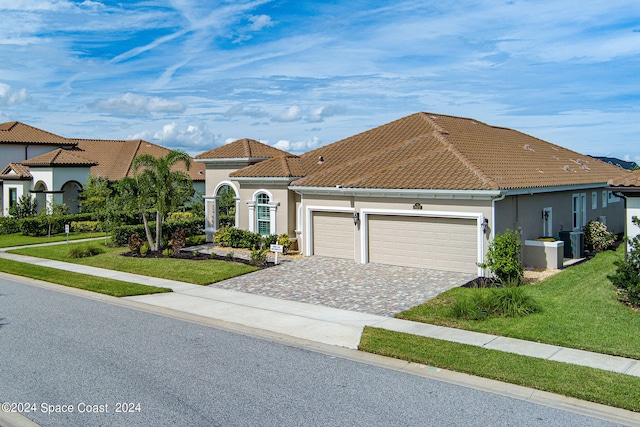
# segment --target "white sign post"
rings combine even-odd
[[[67,245],[69,242],[69,238],[70,226],[69,224],[65,224],[66,241]]]
[[[283,249],[284,249],[282,245],[275,244],[271,244],[270,247],[270,251],[275,253],[275,263],[277,266],[278,262],[278,253],[283,253]]]

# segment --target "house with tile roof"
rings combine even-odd
[[[37,201],[38,209],[44,209],[48,203],[66,204],[71,212],[79,212],[78,195],[89,179],[90,175],[103,177],[113,181],[133,175],[131,165],[135,157],[142,154],[149,154],[155,157],[161,157],[167,154],[170,150],[143,140],[101,140],[65,138],[19,122],[0,123],[0,159],[7,164],[0,171],[0,216],[7,216],[9,207],[18,201],[23,194],[31,194]],[[192,162],[192,166],[188,172],[181,163],[174,167],[184,171],[192,178],[197,192],[204,193],[204,165]]]
[[[608,181],[609,186],[608,190],[619,196],[624,200],[625,210],[625,226],[624,235],[631,239],[640,234],[640,227],[633,222],[634,217],[640,218],[640,169],[620,175]]]
[[[206,164],[206,226],[209,238],[217,228],[217,204],[220,189],[232,189],[236,198],[236,226],[264,234],[288,234],[295,239],[302,254],[352,259],[356,261],[431,268],[482,274],[477,264],[483,261],[490,241],[495,235],[509,229],[518,231],[524,241],[546,236],[558,236],[561,231],[578,231],[591,219],[601,219],[614,232],[623,232],[623,204],[606,189],[608,180],[620,174],[620,168],[511,129],[492,126],[473,119],[428,113],[417,113],[300,155],[287,153],[252,140],[241,140],[196,156],[196,161]]]

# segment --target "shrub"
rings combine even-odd
[[[262,241],[262,237],[260,234],[251,232],[233,227],[221,227],[216,232],[214,238],[214,242],[224,247],[240,248],[244,248],[253,250],[257,250],[261,248]]]
[[[102,231],[100,225],[98,221],[72,221],[70,227],[72,231],[83,232],[95,232]]]
[[[81,246],[75,246],[68,249],[67,256],[70,258],[85,258],[94,256],[103,253],[104,249],[100,247],[93,245],[83,245]]]
[[[173,249],[169,248],[165,248],[163,251],[163,255],[167,257],[171,257],[174,256],[174,252]]]
[[[616,238],[615,234],[608,231],[606,225],[597,221],[589,221],[583,228],[585,246],[590,251],[601,252],[612,247],[615,242]]]
[[[511,280],[516,280],[521,281],[524,275],[524,270],[520,260],[521,243],[517,232],[507,229],[503,234],[496,234],[494,240],[490,243],[485,262],[477,264],[482,268],[490,270],[501,283],[505,283]]]
[[[278,235],[273,234],[265,236],[262,236],[262,247],[264,248],[268,248],[273,244],[278,244]]]
[[[191,236],[187,237],[186,242],[187,242],[187,246],[194,246],[201,245],[206,243],[206,236],[204,235],[197,235],[195,236]]]
[[[0,217],[0,235],[7,234],[11,234],[16,233],[20,231],[19,223],[18,220],[12,217]]]
[[[140,248],[140,253],[141,255],[145,255],[149,252],[150,248],[148,241],[145,240],[143,244]]]
[[[621,294],[622,298],[631,304],[636,306],[640,306],[640,234],[628,240],[628,250],[623,261],[615,261],[617,268],[616,272],[608,277],[612,284],[618,288]],[[635,225],[640,226],[640,220],[635,216],[631,219]]]
[[[117,246],[127,246],[128,244],[129,237],[134,234],[140,236],[144,236],[145,234],[144,226],[141,224],[136,225],[125,225],[114,227],[111,231],[111,236],[113,243]]]
[[[137,234],[133,234],[129,237],[127,245],[131,254],[140,254],[141,247],[143,246],[144,242]]]
[[[283,246],[283,253],[287,253],[292,243],[292,241],[290,237],[285,233],[278,235],[278,238],[277,243],[282,246]]]
[[[251,265],[258,266],[263,266],[267,261],[267,251],[264,249],[255,249],[251,251],[250,261]]]
[[[180,253],[180,250],[186,246],[186,237],[185,232],[181,229],[177,229],[172,235],[171,244],[171,248],[175,254]]]
[[[478,288],[470,289],[455,300],[452,307],[452,314],[455,318],[474,320],[482,320],[488,317],[520,317],[540,311],[540,306],[531,296],[526,293],[525,287],[515,285],[516,281],[511,281],[506,286],[499,288]]]

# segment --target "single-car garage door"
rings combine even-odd
[[[312,221],[313,223],[313,254],[315,255],[349,259],[354,259],[354,226],[352,217],[353,213],[319,212],[314,212]]]
[[[477,273],[477,223],[475,219],[441,218],[418,216],[381,215],[368,215],[369,239],[369,262],[436,269],[462,272]]]

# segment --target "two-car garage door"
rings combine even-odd
[[[475,219],[445,218],[418,216],[368,215],[368,237],[369,262],[455,271],[476,273],[478,268],[476,264],[478,255],[477,248],[477,223]]]
[[[360,225],[360,230],[367,233],[367,238],[363,240],[368,262],[376,263],[474,273],[478,272],[478,243],[477,220],[473,218],[459,218],[424,216],[369,214],[361,219],[367,223]],[[313,211],[313,254],[355,260],[356,235],[352,217],[354,213]]]

